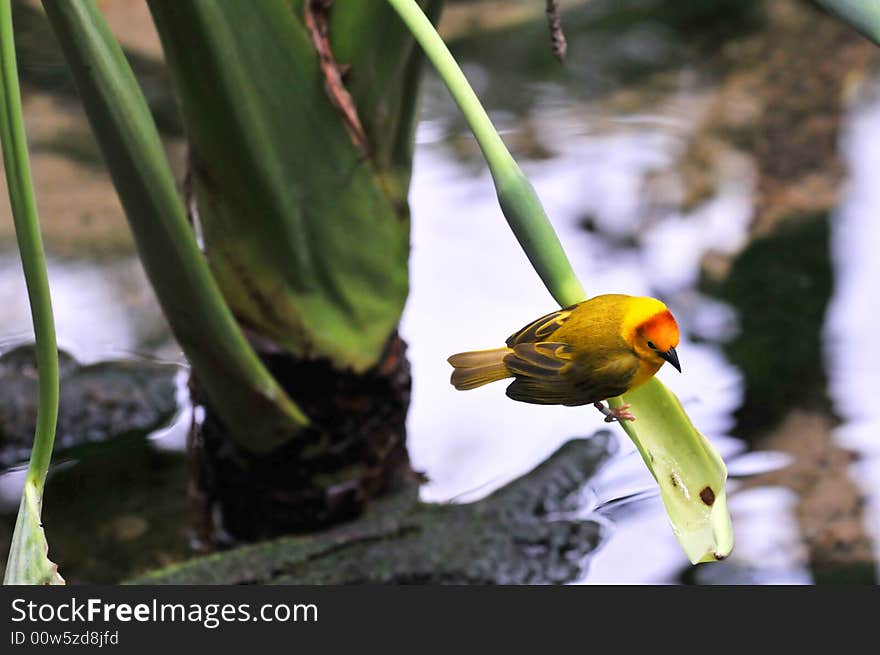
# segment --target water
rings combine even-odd
[[[554,308],[553,302],[535,275],[503,220],[488,174],[475,177],[448,161],[445,146],[431,138],[436,126],[422,124],[411,199],[414,217],[411,295],[402,325],[414,370],[414,391],[410,417],[410,451],[416,467],[427,471],[431,480],[422,493],[428,500],[466,499],[489,492],[535,465],[570,437],[589,434],[603,426],[601,415],[591,408],[539,407],[509,402],[500,384],[462,394],[449,386],[446,356],[463,350],[495,346],[521,325]],[[660,215],[642,232],[639,247],[621,248],[614,242],[641,230],[643,213],[638,192],[647,176],[672,166],[687,127],[662,115],[635,117],[609,126],[609,133],[576,134],[577,122],[550,109],[545,116],[540,110],[532,114],[532,121],[557,127],[543,134],[545,147],[554,153],[553,158],[523,166],[541,197],[578,274],[589,291],[664,295],[688,336],[692,322],[724,331],[732,316],[715,301],[693,291],[699,257],[710,248],[742,242],[748,217],[742,206],[750,191],[747,183],[727,190],[690,216]],[[624,526],[592,561],[587,581],[650,582],[672,581],[687,562],[670,532],[659,497],[650,492],[627,510]],[[745,447],[725,436],[740,398],[739,376],[715,344],[696,343],[687,337],[678,351],[688,354],[683,376],[666,366],[658,375],[682,398],[690,415],[727,458]],[[598,508],[626,495],[653,491],[654,482],[631,443],[623,437],[620,454],[593,483]],[[651,550],[650,571],[619,565],[635,553],[628,531]],[[610,233],[587,233],[580,224],[586,214]],[[702,99],[694,99],[694,106],[671,102],[670,115],[683,107],[699,112]],[[684,257],[669,256],[670,244],[685,245]]]
[[[588,563],[582,583],[760,582],[811,583],[863,559],[836,560],[804,535],[811,527],[804,513],[819,498],[834,506],[837,491],[804,484],[793,474],[803,457],[826,455],[789,449],[779,424],[745,421],[752,375],[731,349],[746,311],[761,312],[762,307],[735,307],[721,298],[705,272],[713,261],[729,261],[749,245],[761,164],[730,140],[714,139],[708,164],[692,151],[725,92],[718,61],[681,36],[692,16],[672,16],[658,23],[656,2],[627,2],[629,21],[619,42],[609,38],[606,14],[584,12],[569,21],[571,62],[562,71],[543,54],[545,36],[540,20],[454,43],[465,69],[537,190],[581,280],[590,293],[618,292],[661,296],[674,312],[685,335],[679,348],[684,374],[665,366],[659,377],[679,395],[692,419],[724,455],[730,472],[729,505],[737,538],[733,555],[725,563],[691,568],[669,528],[653,479],[622,431],[619,452],[584,489],[581,514],[602,520],[607,538]],[[498,345],[511,331],[555,307],[506,225],[476,147],[437,79],[426,80],[411,196],[413,218],[411,294],[401,325],[413,367],[413,394],[408,426],[411,460],[431,478],[421,491],[425,501],[464,501],[479,498],[533,467],[568,439],[607,427],[592,408],[539,407],[508,401],[501,383],[462,394],[449,386],[448,354]],[[831,426],[815,438],[833,454],[852,452],[859,456],[835,471],[839,484],[863,497],[846,528],[872,547],[868,573],[858,567],[861,582],[879,575],[880,547],[880,415],[871,398],[871,380],[880,368],[872,330],[879,310],[867,299],[878,297],[880,225],[874,220],[880,201],[872,176],[880,163],[875,143],[880,126],[880,83],[865,82],[847,103],[839,151],[848,167],[845,189],[828,222],[833,283],[813,372],[828,383],[817,394],[780,409],[783,427],[808,411]],[[181,450],[189,415],[184,401],[182,413],[167,430],[111,450],[116,474],[107,480],[93,474],[110,456],[83,457],[54,474],[47,501],[47,523],[61,563],[77,566],[80,579],[106,581],[186,556],[189,548]],[[130,245],[114,236],[108,251],[66,247],[63,224],[50,243],[50,271],[60,343],[84,361],[132,355],[181,361]],[[29,319],[16,253],[7,246],[0,256],[0,341],[13,342],[29,335]],[[66,512],[87,523],[78,530],[100,545],[84,544],[64,522]],[[14,506],[14,473],[0,477],[0,494]],[[85,517],[83,507],[101,500],[101,511]],[[53,494],[79,497],[52,507]],[[125,498],[114,491],[128,474]]]
[[[871,179],[880,162],[880,152],[875,146],[880,119],[880,87],[875,83],[867,89],[854,109],[842,141],[842,147],[850,164],[850,175],[844,201],[837,209],[832,226],[832,250],[836,283],[825,327],[826,349],[824,355],[829,377],[829,392],[836,413],[842,420],[834,435],[837,443],[860,454],[861,459],[853,464],[850,473],[859,488],[865,491],[864,517],[866,530],[873,536],[875,559],[880,562],[880,442],[880,408],[873,401],[871,389],[880,367],[880,359],[872,328],[880,318],[877,304],[869,301],[880,293],[880,262],[875,255],[880,245],[880,227],[876,219],[876,210],[880,203],[880,192]]]
[[[59,347],[76,354],[78,360],[85,362],[136,355],[172,361],[182,361],[182,354],[171,338],[168,328],[138,260],[130,257],[101,262],[90,260],[53,257],[49,255],[48,271],[52,285],[53,310],[58,328]],[[32,337],[31,323],[26,292],[17,250],[0,253],[0,303],[4,308],[2,342],[11,345]]]

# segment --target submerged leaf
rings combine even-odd
[[[15,526],[7,562],[4,585],[63,585],[66,581],[59,575],[57,565],[48,559],[48,545],[40,518],[39,492],[33,483],[27,482],[24,488]]]
[[[657,379],[653,378],[643,386],[619,398],[610,401],[613,406],[618,406],[624,402],[631,404],[636,421],[623,421],[622,426],[638,448],[647,466],[657,481],[673,531],[691,563],[714,561],[727,557],[733,548],[733,530],[726,503],[725,486],[727,471],[723,461],[713,446],[693,425],[676,396]]]

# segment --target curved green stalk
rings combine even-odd
[[[54,443],[59,401],[59,377],[57,347],[48,278],[33,189],[23,122],[14,44],[10,0],[0,0],[0,138],[10,201],[31,310],[36,342],[39,395],[34,441],[4,580],[5,584],[42,584],[64,582],[57,573],[57,567],[47,559],[48,548],[40,520],[43,492]]]
[[[638,419],[635,423],[625,422],[623,428],[634,442],[657,483],[674,533],[691,562],[711,561],[725,558],[734,546],[732,528],[726,505],[725,486],[727,472],[723,461],[709,441],[694,427],[675,395],[655,378],[632,393],[608,401],[615,407],[628,402]],[[562,307],[577,303],[586,297],[534,190],[511,156],[448,49],[414,0],[387,0],[397,11],[422,46],[462,111],[478,142],[491,170],[502,209],[519,242],[552,295]]]
[[[577,303],[587,297],[577,278],[553,228],[533,187],[510,154],[457,63],[429,20],[415,0],[388,0],[424,50],[464,115],[485,157],[494,181],[501,208],[511,228],[533,266],[556,301],[563,307]]]
[[[281,445],[310,423],[306,417],[271,376],[248,343],[219,290],[190,227],[149,108],[130,67],[93,0],[44,0],[43,6],[61,46],[133,232],[141,260],[176,337],[214,408],[226,423],[231,437],[242,447],[253,452],[266,452]]]

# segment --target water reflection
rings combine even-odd
[[[730,561],[716,567],[699,567],[699,582],[706,584],[809,584],[814,581],[808,565],[808,551],[802,540],[800,527],[794,517],[794,510],[799,498],[792,491],[779,487],[759,487],[731,493],[730,512],[736,528],[736,547]]]
[[[794,463],[794,455],[746,449],[744,425],[736,420],[746,395],[744,369],[731,360],[729,344],[742,330],[742,311],[705,292],[700,278],[707,256],[732,257],[748,244],[758,174],[753,160],[732,146],[718,148],[703,174],[711,180],[708,193],[695,195],[684,171],[687,148],[720,95],[711,63],[697,71],[701,50],[682,38],[704,3],[628,0],[612,25],[609,2],[596,1],[568,22],[572,60],[567,70],[535,54],[547,43],[543,20],[498,33],[457,43],[456,52],[544,202],[577,273],[589,291],[660,295],[668,302],[683,328],[682,375],[666,367],[659,376],[679,395],[696,425],[713,441],[727,461],[731,477],[729,503],[737,538],[731,560],[691,570],[670,529],[654,482],[631,443],[621,433],[618,453],[585,488],[581,514],[596,517],[605,524],[605,542],[592,557],[583,583],[671,583],[685,580],[706,583],[808,583],[816,580],[798,513],[801,497],[769,476]],[[607,427],[591,408],[539,407],[508,401],[501,383],[461,394],[449,386],[448,354],[497,344],[516,328],[555,307],[503,220],[490,180],[470,135],[436,79],[428,78],[413,176],[411,294],[401,326],[413,365],[413,393],[409,421],[409,447],[414,464],[431,478],[421,493],[426,500],[461,501],[481,497],[537,464],[566,440]],[[873,299],[880,296],[880,225],[874,218],[880,199],[873,177],[880,166],[880,150],[873,146],[880,121],[880,83],[854,105],[842,146],[849,165],[848,192],[829,224],[834,284],[824,336],[827,393],[842,424],[832,427],[834,442],[861,455],[848,471],[865,498],[861,514],[880,562],[880,413],[870,394],[880,364],[873,328],[880,322]],[[50,274],[60,343],[84,362],[128,353],[180,361],[137,260],[88,255],[50,259]],[[191,417],[186,408],[173,425],[144,443],[114,451],[116,476],[102,484],[88,482],[108,456],[59,477],[58,488],[103,498],[114,485],[126,489],[100,555],[110,561],[140,551],[142,567],[185,553],[184,464],[178,452]],[[30,335],[30,321],[17,253],[0,253],[0,317],[3,341]],[[96,582],[100,563],[75,536],[68,536]],[[20,472],[0,477],[0,499],[7,502],[20,488]],[[170,525],[168,534],[141,543],[145,523]],[[132,490],[123,470],[142,470],[145,462],[159,472],[139,474]],[[67,511],[85,511],[71,500],[53,515],[61,523]],[[637,89],[623,85],[639,73]],[[160,491],[163,502],[146,511]],[[733,1],[714,3],[728,12]],[[753,433],[769,428],[763,418]],[[179,400],[187,407],[182,383]]]
[[[169,361],[182,361],[179,348],[172,342],[169,330],[138,259],[132,258],[105,261],[85,259],[57,258],[49,255],[48,267],[59,347],[73,353],[80,362],[86,363],[114,357],[147,356]],[[9,345],[32,339],[32,329],[25,284],[17,251],[0,252],[0,301],[3,329],[0,341]]]
[[[86,446],[70,452],[55,453],[50,471],[42,518],[50,540],[50,557],[59,564],[68,584],[94,583],[115,583],[137,574],[187,558],[193,554],[190,517],[186,492],[188,465],[183,449],[192,417],[185,390],[186,375],[178,376],[178,396],[183,408],[168,424],[145,438],[141,435],[122,436],[97,446]],[[0,543],[9,544],[26,472],[24,466],[0,472]]]
[[[842,424],[834,430],[834,439],[842,446],[858,452],[861,458],[851,466],[851,475],[865,495],[863,510],[865,528],[873,538],[875,562],[880,562],[880,410],[876,402],[875,384],[880,370],[880,350],[877,346],[876,326],[880,323],[880,312],[875,299],[880,296],[880,224],[877,220],[877,211],[880,206],[880,190],[876,183],[876,174],[880,167],[880,150],[877,146],[880,129],[880,79],[866,88],[856,102],[842,140],[842,147],[849,164],[849,179],[843,201],[836,212],[832,224],[831,241],[836,285],[826,321],[826,365],[828,373],[828,392]]]

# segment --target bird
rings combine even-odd
[[[478,351],[463,352],[450,356],[447,361],[454,367],[450,382],[457,390],[471,390],[502,379],[515,378],[506,389],[507,396],[514,400],[533,404],[573,406],[592,404],[604,414],[606,422],[636,420],[627,404],[607,409],[602,402],[631,391],[646,383],[667,361],[681,373],[681,366],[676,348],[679,344],[679,330],[675,319],[665,304],[658,299],[620,294],[605,294],[588,299],[538,318],[510,336],[504,347]]]

